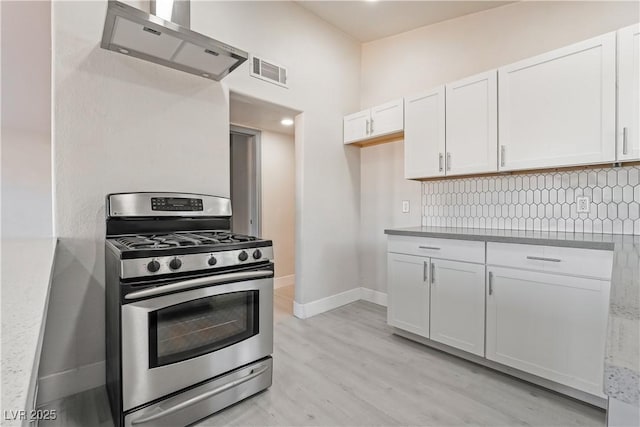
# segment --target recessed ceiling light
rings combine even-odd
[[[119,48],[119,52],[124,54],[128,54],[129,52],[128,50],[123,48]]]
[[[289,118],[285,118],[281,120],[281,124],[285,126],[290,126],[294,124],[294,120]]]

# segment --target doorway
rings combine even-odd
[[[233,232],[255,235],[273,241],[275,273],[274,282],[274,320],[276,324],[293,316],[293,307],[295,296],[295,248],[296,206],[295,202],[296,182],[295,140],[293,120],[300,112],[292,109],[236,93],[230,91],[230,111],[231,195],[233,214]]]
[[[261,237],[261,175],[260,140],[261,132],[258,130],[232,125],[230,129],[230,190],[232,209],[232,231],[235,233]]]

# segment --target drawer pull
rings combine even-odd
[[[439,247],[425,246],[419,246],[419,249],[437,250],[441,250],[440,249]]]
[[[540,257],[532,256],[527,256],[527,259],[532,260],[542,261],[553,262],[561,262],[561,259],[553,258]]]

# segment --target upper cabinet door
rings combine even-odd
[[[369,137],[370,116],[370,110],[365,110],[360,112],[351,114],[344,117],[343,132],[343,138],[344,144],[347,144],[365,139]]]
[[[371,120],[369,132],[371,137],[376,137],[402,131],[404,126],[403,98],[371,108]]]
[[[605,35],[509,65],[499,69],[499,133],[500,155],[499,167],[501,171],[609,162],[615,161],[616,33],[610,33]]]
[[[640,160],[640,110],[639,106],[640,102],[640,25],[636,24],[618,31],[618,117],[617,140],[617,152],[619,161]]]
[[[418,95],[405,98],[404,163],[405,179],[411,179],[444,176],[445,146],[445,86],[440,86],[434,90]]]
[[[491,172],[497,171],[497,70],[487,72],[446,85],[446,175],[454,175]]]

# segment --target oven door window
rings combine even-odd
[[[171,306],[149,313],[149,350],[151,368],[178,362],[219,350],[240,342],[258,334],[259,330],[258,319],[258,290],[252,290],[222,294],[199,299]]]

